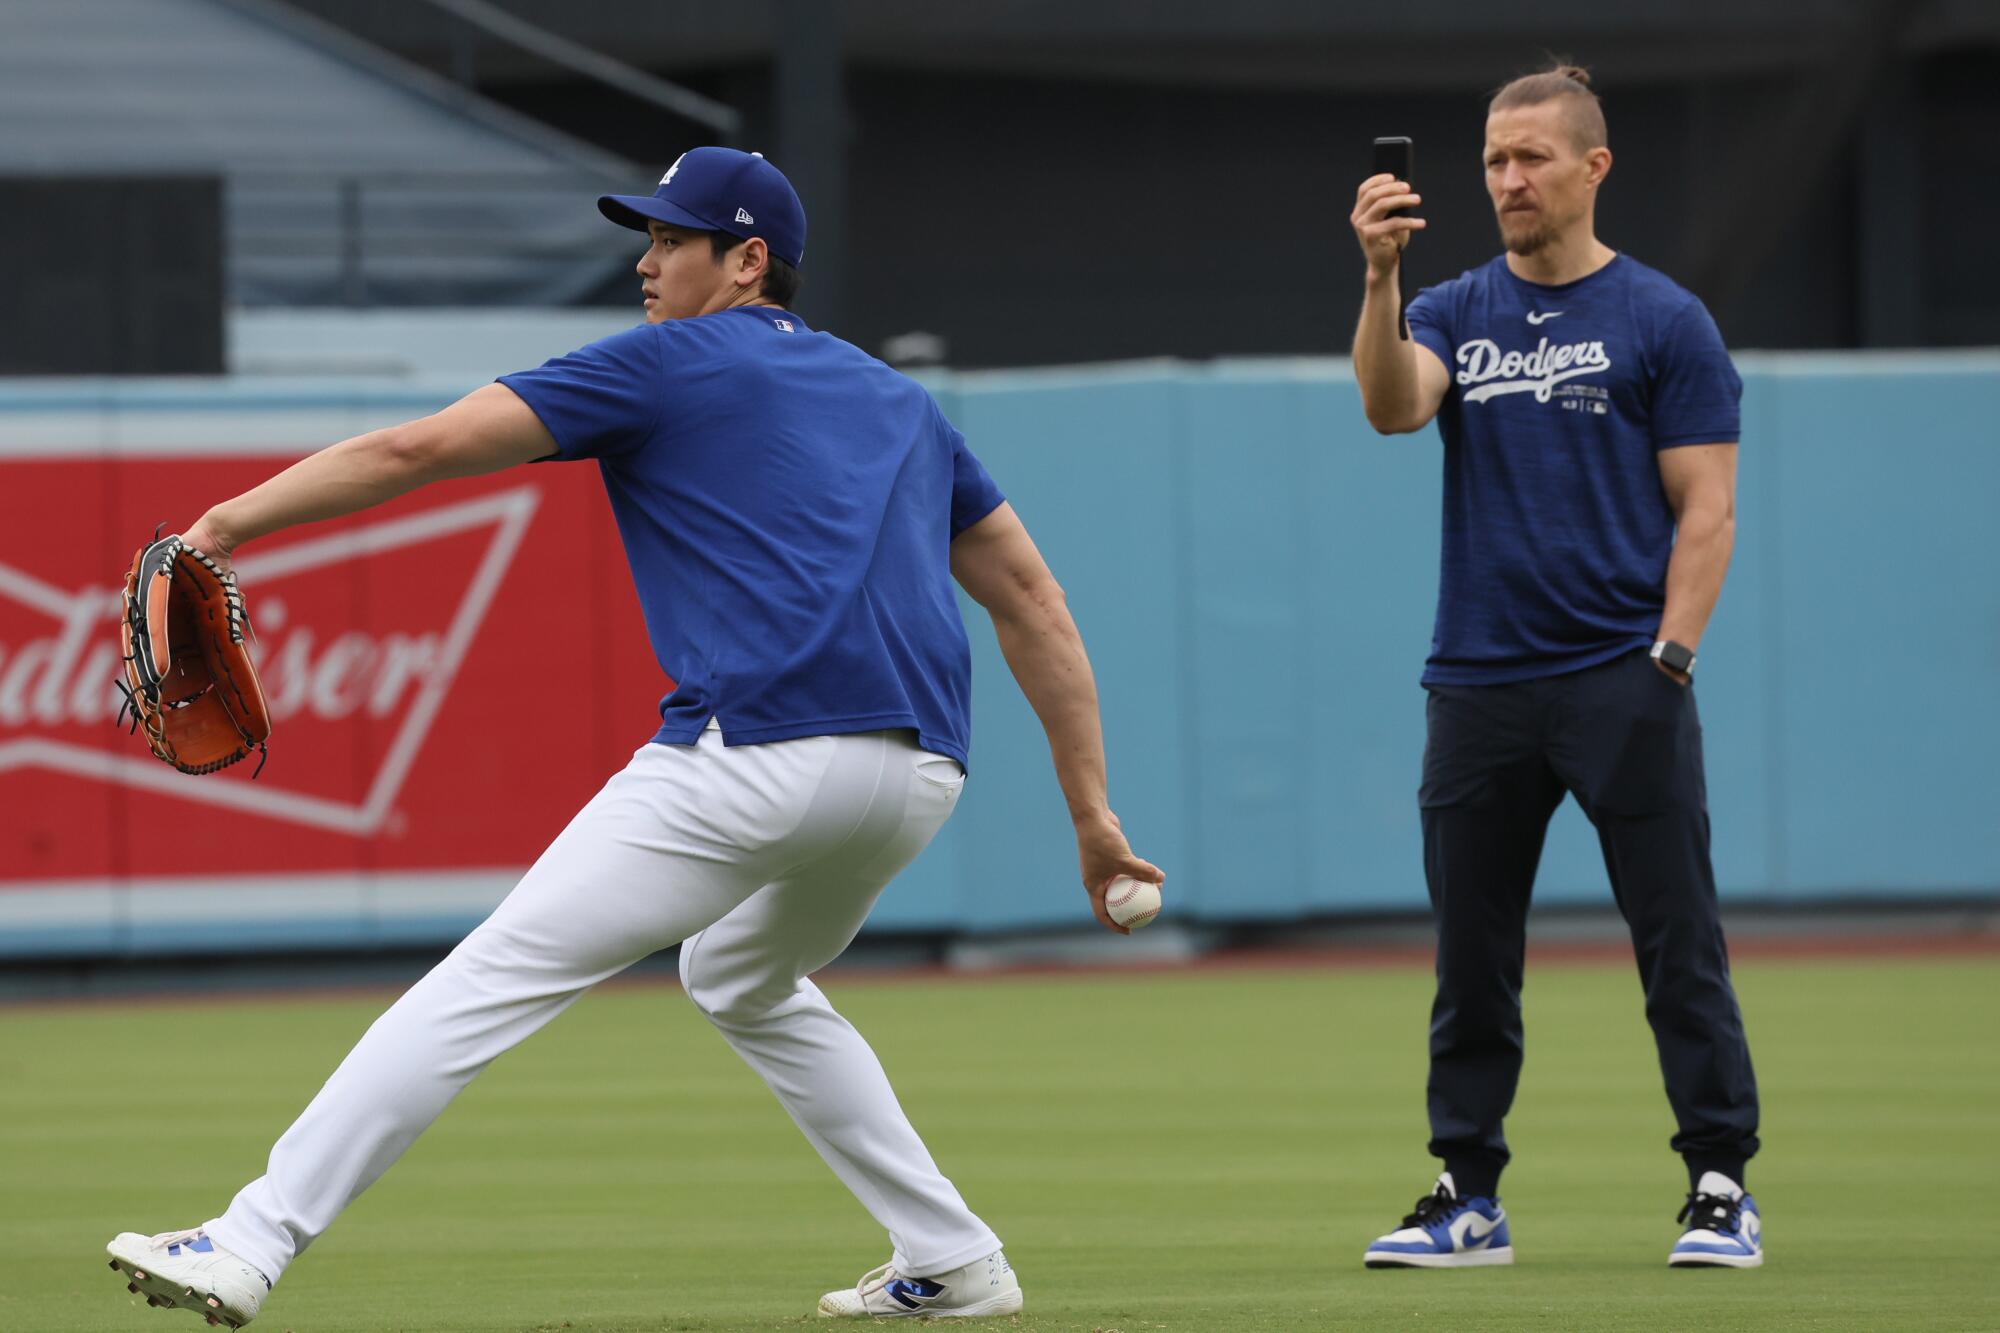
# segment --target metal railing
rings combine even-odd
[[[326,302],[351,306],[428,302],[439,298],[410,295],[417,290],[458,291],[464,303],[480,304],[505,287],[510,266],[528,291],[570,289],[569,294],[540,298],[562,303],[613,273],[622,260],[616,231],[598,217],[592,202],[598,193],[635,186],[590,171],[528,170],[302,172],[290,168],[232,172],[227,181],[228,264],[233,298],[253,304]]]
[[[742,117],[733,108],[635,68],[525,20],[486,0],[425,0],[430,6],[455,18],[469,28],[653,106],[714,129],[725,144],[734,144],[742,131]],[[477,36],[461,27],[455,38],[452,61],[454,78],[467,87],[474,85]]]

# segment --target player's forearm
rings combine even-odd
[[[1058,779],[1074,823],[1103,818],[1108,814],[1106,766],[1094,676],[1083,644],[1058,587],[1052,583],[1027,608],[1012,614],[994,616],[995,631],[1003,654],[1017,682],[1045,729]]]
[[[1352,350],[1353,365],[1367,419],[1379,432],[1392,433],[1415,429],[1422,415],[1420,383],[1414,342],[1401,338],[1401,318],[1396,273],[1379,276],[1370,271],[1364,290],[1364,300]]]
[[[1733,549],[1734,519],[1731,509],[1720,507],[1690,508],[1680,516],[1667,572],[1665,607],[1658,638],[1697,648],[1719,597]]]
[[[203,518],[209,528],[231,550],[245,542],[304,523],[342,516],[384,503],[434,479],[433,460],[407,427],[397,426],[353,437],[305,458],[251,490],[213,507]]]

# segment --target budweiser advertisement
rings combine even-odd
[[[34,952],[33,939],[104,938],[107,912],[124,943],[135,920],[310,921],[303,938],[340,944],[360,934],[384,937],[383,921],[457,917],[494,899],[655,726],[664,679],[652,655],[596,469],[550,463],[438,486],[353,517],[283,533],[246,548],[237,561],[275,724],[267,764],[253,780],[254,761],[202,778],[173,771],[118,725],[118,591],[132,554],[161,524],[178,531],[214,501],[256,484],[295,455],[236,450],[225,456],[0,458],[0,514],[13,538],[0,570],[0,952]]]

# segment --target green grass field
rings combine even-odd
[[[1762,1271],[1669,1272],[1664,1263],[1686,1180],[1665,1145],[1672,1129],[1630,966],[1572,964],[1530,969],[1528,1066],[1510,1129],[1516,1156],[1504,1190],[1519,1259],[1512,1269],[1366,1272],[1358,1255],[1429,1186],[1421,1094],[1429,978],[1422,968],[830,983],[828,991],[874,1041],[943,1167],[1005,1239],[1029,1299],[1025,1314],[985,1325],[1031,1330],[1582,1329],[2000,1329],[2000,1038],[2000,959],[1919,961],[1763,961],[1737,971],[1763,1090],[1767,1146],[1751,1172],[1767,1220],[1769,1259]],[[672,988],[637,986],[597,993],[479,1079],[426,1138],[285,1277],[255,1329],[325,1331],[798,1329],[813,1327],[816,1296],[886,1259],[887,1245],[756,1081]],[[189,1314],[146,1310],[103,1265],[111,1233],[191,1225],[219,1211],[387,997],[16,1009],[0,1015],[1,1330],[203,1328]]]

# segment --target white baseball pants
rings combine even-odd
[[[876,1054],[807,977],[844,951],[887,883],[929,843],[956,803],[965,775],[954,760],[919,750],[908,732],[876,732],[726,748],[714,723],[694,747],[647,744],[578,814],[493,914],[375,1022],[271,1152],[266,1175],[244,1187],[207,1232],[273,1279],[402,1154],[485,1065],[548,1023],[592,986],[659,950],[681,942],[680,971],[689,996],[771,1088],[827,1163],[890,1235],[897,1270],[917,1276],[948,1271],[1000,1249],[1000,1242],[941,1173],[900,1107]]]

